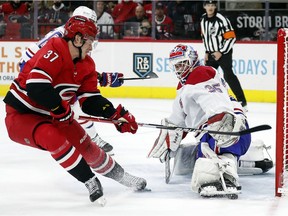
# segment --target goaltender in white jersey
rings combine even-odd
[[[180,81],[177,88],[177,95],[174,101],[172,113],[169,117],[162,120],[163,125],[205,129],[216,131],[233,132],[248,129],[248,122],[241,104],[228,95],[227,85],[221,73],[209,66],[202,66],[199,61],[197,52],[191,46],[179,44],[170,52],[169,60],[171,69],[175,72],[177,77]],[[251,135],[249,134],[238,136],[223,135],[208,133],[196,133],[195,136],[198,141],[197,147],[192,150],[188,154],[183,152],[179,147],[182,140],[186,135],[182,130],[173,130],[161,129],[160,133],[153,146],[148,156],[149,157],[159,158],[161,162],[167,162],[172,157],[176,155],[175,160],[176,165],[181,160],[188,162],[194,167],[191,183],[192,190],[202,196],[226,196],[232,199],[238,198],[238,195],[241,191],[237,169],[239,158],[245,154],[250,146],[251,142]],[[183,154],[187,157],[183,160]]]

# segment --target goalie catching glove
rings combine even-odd
[[[148,155],[149,158],[153,157],[154,158],[159,158],[162,163],[166,160],[167,154],[170,150],[174,152],[177,151],[182,140],[183,135],[183,131],[179,129],[173,130],[161,129],[158,137],[155,141],[153,146]],[[165,118],[161,120],[161,125],[168,126],[175,126],[175,125],[171,123]]]
[[[119,120],[113,124],[115,125],[115,126],[118,131],[122,133],[129,132],[133,134],[135,134],[138,128],[138,125],[135,120],[135,117],[127,110],[126,110],[120,103],[116,109],[116,112],[109,118],[112,120]]]
[[[105,86],[114,87],[120,87],[124,82],[123,78],[123,74],[118,72],[110,73],[103,72],[101,76],[100,74],[100,80],[99,80],[101,88],[102,87],[107,87]]]
[[[234,115],[230,113],[224,112],[223,113],[217,114],[213,116],[208,119],[208,125],[207,129],[209,130],[225,132],[236,132],[241,131],[246,129],[244,117],[238,115]],[[222,148],[228,147],[234,144],[239,141],[239,136],[224,135],[216,134],[211,134],[213,133],[209,134],[214,138],[218,147],[224,147]]]

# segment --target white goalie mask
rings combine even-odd
[[[200,63],[198,57],[198,53],[190,46],[185,45],[181,44],[178,44],[170,53],[169,60],[169,64],[170,68],[174,71],[178,79],[182,80],[185,79],[192,70],[190,70],[199,65]]]
[[[73,12],[72,17],[77,16],[83,16],[92,21],[96,24],[97,20],[97,16],[95,11],[85,6],[80,6],[76,8]]]

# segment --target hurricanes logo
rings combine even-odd
[[[133,56],[133,69],[134,73],[135,73],[140,77],[144,77],[151,72],[152,72],[153,66],[153,54],[151,53],[134,53]]]

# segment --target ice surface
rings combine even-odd
[[[190,176],[173,176],[169,184],[165,184],[164,175],[164,165],[156,159],[148,159],[147,155],[159,131],[158,129],[148,128],[139,128],[137,134],[122,134],[116,131],[113,125],[102,123],[97,123],[97,128],[100,135],[104,140],[108,141],[114,146],[115,158],[128,172],[146,178],[148,183],[147,187],[151,188],[153,192],[137,193],[133,192],[114,181],[100,176],[107,202],[106,207],[98,207],[89,201],[88,192],[84,185],[73,178],[56,163],[47,152],[41,151],[16,144],[8,138],[4,122],[5,113],[4,104],[1,97],[0,110],[1,114],[0,161],[0,216],[13,215],[41,216],[45,215],[62,216],[66,215],[97,216],[107,215],[128,216],[149,215],[153,216],[170,215],[176,216],[209,215],[259,215],[263,216],[282,215],[288,215],[288,200],[274,197],[274,180],[275,172],[274,168],[264,175],[252,176],[241,176],[242,192],[237,200],[229,200],[225,198],[217,199],[218,198],[203,199],[190,190]],[[168,116],[171,110],[172,100],[146,99],[110,99],[116,105],[120,103],[126,107],[131,113],[135,115],[138,122],[159,124],[161,119]],[[271,157],[275,160],[275,139],[276,105],[272,103],[248,103],[248,116],[251,127],[261,124],[269,124],[274,128],[268,131],[253,133],[253,139],[262,139],[267,144],[272,144]],[[184,142],[194,141],[193,137],[189,135]]]

